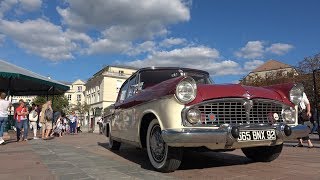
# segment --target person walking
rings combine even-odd
[[[311,108],[310,103],[305,93],[303,93],[303,96],[301,101],[299,105],[299,112],[298,119],[298,123],[301,124],[305,125],[306,123],[310,121],[311,115]],[[312,148],[314,147],[308,135],[308,136],[300,138],[298,138],[299,141],[297,145],[295,146],[299,147],[303,147],[303,141],[307,141],[308,143],[308,148]]]
[[[76,127],[77,121],[77,117],[75,113],[76,112],[72,112],[72,115],[70,117],[70,134],[76,134]]]
[[[6,100],[5,101],[6,95],[6,94],[2,92],[1,94],[0,92],[0,144],[3,144],[5,142],[3,138],[3,134],[5,126],[8,120],[8,108],[11,107],[11,102],[10,102]]]
[[[33,139],[40,139],[37,136],[37,129],[38,123],[37,125],[38,117],[37,106],[34,104],[32,104],[32,108],[30,112],[29,117],[30,124],[33,130]]]
[[[42,139],[46,139],[50,136],[49,135],[52,128],[53,112],[52,107],[52,103],[51,101],[47,101],[44,105],[43,103],[42,109],[40,114],[40,118],[39,122],[41,123],[42,133]]]
[[[21,98],[19,101],[20,106],[16,108],[16,126],[17,132],[16,130],[17,138],[17,142],[20,141],[21,131],[23,127],[24,133],[22,139],[23,141],[27,141],[28,133],[28,122],[27,115],[29,114],[24,102]]]

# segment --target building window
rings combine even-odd
[[[81,101],[81,95],[79,93],[77,96],[77,101]]]
[[[78,86],[78,88],[77,86],[78,92],[82,92],[82,86]]]
[[[72,100],[72,95],[70,94],[69,93],[67,97],[69,102],[70,101]]]
[[[100,92],[98,92],[97,95],[97,102],[100,102]]]

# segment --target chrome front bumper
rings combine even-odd
[[[169,146],[178,147],[206,147],[213,150],[220,149],[235,149],[247,147],[262,146],[270,146],[282,144],[285,140],[294,139],[307,136],[309,134],[309,130],[307,126],[301,125],[291,126],[291,136],[286,136],[284,132],[284,124],[280,124],[275,126],[257,125],[253,125],[239,126],[239,130],[259,130],[268,129],[272,128],[276,130],[276,134],[277,136],[276,140],[256,141],[238,142],[237,139],[232,136],[231,131],[232,126],[222,126],[218,129],[206,128],[195,128],[173,129],[162,130],[162,136],[164,140]]]

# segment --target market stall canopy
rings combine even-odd
[[[35,95],[57,95],[65,93],[69,88],[69,87],[59,82],[33,72],[2,60],[0,60],[0,91],[6,92],[10,91],[10,95],[20,96]]]

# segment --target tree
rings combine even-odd
[[[79,102],[78,101],[77,105],[74,106],[73,110],[78,112],[82,118],[83,116],[84,118],[85,113],[89,113],[90,109],[90,107],[86,102],[82,104]]]
[[[50,99],[53,103],[52,107],[54,111],[56,111],[65,112],[67,108],[69,105],[68,99],[63,95],[55,95],[53,96],[49,96],[49,101]],[[44,96],[38,96],[32,101],[37,105],[42,105],[47,102],[47,98]]]

